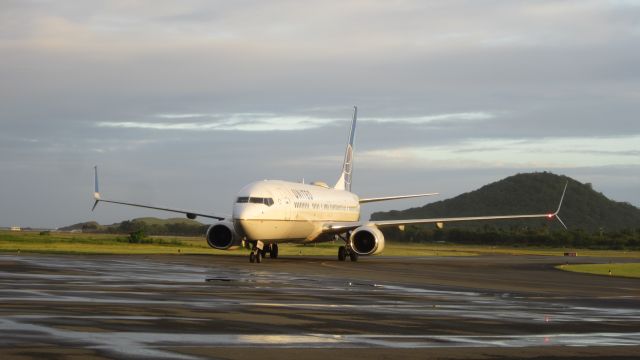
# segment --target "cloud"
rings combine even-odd
[[[492,119],[496,117],[496,115],[492,113],[479,111],[481,112],[467,112],[453,113],[430,115],[411,117],[390,117],[382,118],[378,117],[366,118],[362,118],[362,121],[370,121],[382,123],[395,123],[418,124],[425,124],[437,122],[446,122],[469,121],[475,121]]]
[[[403,188],[413,183],[418,191],[426,179],[443,179],[437,190],[467,190],[512,172],[512,165],[523,171],[567,165],[565,169],[589,168],[580,180],[594,182],[639,205],[637,145],[640,135],[638,82],[640,78],[639,3],[632,1],[569,0],[565,1],[395,1],[391,2],[327,1],[312,3],[288,0],[273,2],[252,0],[236,2],[138,0],[134,1],[3,1],[0,13],[0,80],[0,162],[3,166],[0,178],[0,218],[9,223],[34,218],[33,224],[65,224],[97,216],[88,212],[85,194],[91,195],[91,167],[98,162],[122,179],[140,178],[140,190],[155,186],[159,197],[138,200],[202,209],[233,197],[237,185],[264,177],[288,179],[333,178],[341,163],[352,105],[358,105],[361,125],[356,136],[356,177],[360,190],[391,183]],[[121,220],[132,214],[127,208],[115,208],[99,221]],[[136,195],[136,187],[126,182],[111,189],[114,194]],[[64,197],[53,199],[45,191],[54,185]],[[616,183],[607,174],[612,165],[619,169]],[[382,172],[380,168],[399,167],[403,172]],[[38,203],[39,216],[29,205]]]
[[[131,121],[115,122],[98,122],[97,127],[114,128],[137,129],[164,130],[187,131],[248,131],[252,132],[261,131],[282,131],[305,130],[321,127],[336,121],[337,120],[299,116],[278,116],[270,114],[235,114],[227,117],[219,116],[215,116],[216,119],[197,122],[135,122]],[[183,119],[204,116],[192,116],[189,114],[182,115],[174,114],[168,117],[164,116],[167,119]]]
[[[464,169],[477,168],[570,168],[633,165],[640,166],[640,135],[631,135],[624,137],[582,137],[568,138],[564,137],[520,140],[516,139],[474,139],[446,145],[415,147],[400,147],[365,151],[356,156],[357,160],[369,164],[395,166],[423,167],[456,168]]]
[[[204,119],[200,121],[161,122],[147,121],[106,121],[98,122],[96,126],[106,128],[141,129],[158,130],[193,131],[289,131],[313,129],[346,121],[345,119],[307,116],[290,116],[267,113],[242,113],[226,115],[218,114],[184,113],[185,114],[173,113],[169,114],[156,114],[157,118],[168,120]],[[424,124],[444,122],[477,121],[492,119],[496,115],[486,112],[461,112],[457,113],[442,114],[408,117],[362,117],[357,120],[365,122],[407,124]]]
[[[156,117],[164,119],[184,119],[197,118],[201,118],[206,116],[206,114],[198,114],[187,113],[183,114],[157,114]]]

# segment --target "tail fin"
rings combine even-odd
[[[342,190],[351,191],[352,176],[353,164],[353,147],[355,132],[357,117],[357,106],[354,106],[353,116],[349,138],[349,141],[346,148],[345,153],[341,176],[338,180],[334,188],[338,190]]]

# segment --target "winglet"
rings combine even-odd
[[[558,207],[554,215],[557,215],[560,211],[563,201],[566,191],[568,184],[568,180],[565,184],[565,187],[564,187]]]
[[[98,183],[98,171],[97,166],[94,166],[94,178],[95,182],[94,193],[94,200],[95,200],[94,204],[92,208],[92,212],[96,207],[97,205],[100,200],[99,186]]]
[[[565,229],[565,230],[569,230],[565,224],[558,215],[561,209],[568,184],[568,181],[567,181],[563,190],[563,191],[557,210],[553,213],[549,214],[548,217],[551,218],[555,217]]]

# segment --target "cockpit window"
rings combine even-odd
[[[252,197],[238,197],[237,199],[237,203],[247,203],[264,204],[268,206],[273,206],[274,202],[272,198]]]
[[[260,204],[264,203],[264,198],[256,197],[250,197],[249,200],[250,203],[255,203]]]

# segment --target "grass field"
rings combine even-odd
[[[0,252],[76,253],[95,254],[211,254],[248,255],[248,249],[240,249],[228,251],[222,250],[216,250],[209,247],[203,237],[152,236],[147,239],[150,243],[130,244],[127,235],[93,234],[53,232],[43,235],[37,232],[20,232],[0,231]],[[397,256],[470,256],[477,254],[463,249],[419,245],[389,244],[386,248],[384,255]],[[280,244],[279,253],[284,256],[299,255],[319,255],[336,256],[339,243],[323,243],[306,245],[292,244]]]
[[[0,251],[9,252],[70,253],[101,254],[165,254],[180,253],[197,254],[220,253],[224,252],[209,248],[203,238],[193,237],[149,237],[150,243],[133,244],[128,242],[128,235],[96,234],[53,232],[46,234],[25,231],[19,232],[0,231]]]
[[[607,275],[625,277],[640,278],[640,263],[613,263],[609,264],[590,264],[568,265],[562,265],[557,267],[557,268],[568,271],[601,275]]]
[[[0,231],[0,252],[74,253],[95,254],[208,254],[247,255],[249,250],[243,249],[228,251],[216,250],[209,247],[203,237],[177,237],[173,236],[159,237],[151,237],[146,240],[150,243],[133,244],[129,243],[127,235],[97,234],[69,233],[58,232],[44,233],[26,231],[20,232]],[[577,251],[579,256],[616,257],[640,258],[640,251],[614,251],[571,249],[559,249],[524,247],[520,248],[487,246],[475,246],[448,244],[421,244],[387,243],[383,254],[387,256],[470,256],[488,254],[533,255],[561,256],[567,251]],[[341,243],[328,243],[303,245],[293,244],[280,244],[280,255],[319,255],[336,256],[338,247]]]

